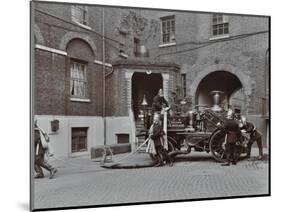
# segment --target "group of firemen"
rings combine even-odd
[[[242,134],[250,137],[247,144],[247,157],[251,157],[251,146],[256,141],[259,149],[259,155],[258,159],[261,160],[263,156],[262,135],[252,123],[247,121],[243,115],[239,118],[235,117],[233,110],[229,109],[227,115],[227,119],[224,124],[219,123],[216,125],[226,132],[225,140],[222,145],[225,151],[226,159],[226,163],[221,164],[224,166],[228,166],[231,164],[236,165],[240,154],[239,149],[241,145],[241,138]],[[162,89],[160,89],[156,97],[154,97],[152,106],[153,118],[152,123],[149,130],[148,143],[146,150],[146,152],[152,155],[156,161],[156,166],[162,166],[166,164],[173,165],[172,157],[168,153],[168,146],[167,139],[164,139],[165,133],[163,129],[163,113],[167,112],[170,108],[170,107],[167,101],[164,97]],[[43,168],[50,172],[49,178],[51,179],[55,176],[57,169],[51,166],[44,157],[53,155],[50,151],[49,137],[42,129],[38,127],[35,121],[35,139],[35,164],[34,168],[36,173],[35,178],[44,178]]]
[[[226,163],[223,163],[222,166],[228,166],[231,164],[236,165],[240,154],[240,148],[242,144],[242,136],[248,137],[246,145],[247,153],[247,158],[251,158],[251,148],[253,143],[256,141],[259,149],[259,154],[258,159],[262,161],[263,153],[262,138],[262,134],[258,131],[254,124],[246,120],[246,116],[236,116],[233,110],[229,109],[227,113],[227,119],[224,124],[218,123],[218,127],[225,131],[226,136],[222,145],[224,152],[226,156]],[[156,97],[154,97],[152,106],[153,118],[152,124],[149,130],[148,146],[147,147],[146,152],[153,155],[157,162],[155,166],[161,166],[165,164],[172,165],[172,159],[168,152],[168,148],[165,148],[165,142],[163,128],[162,124],[163,120],[163,109],[167,111],[170,109],[169,105],[167,101],[164,97],[162,89],[160,89]]]

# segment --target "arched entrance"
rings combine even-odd
[[[135,117],[136,118],[140,111],[142,106],[141,106],[144,96],[146,97],[146,102],[147,100],[148,106],[146,107],[151,107],[153,100],[154,96],[156,96],[160,88],[163,88],[163,79],[160,73],[153,73],[149,74],[145,73],[135,72],[132,77],[132,104]]]
[[[222,102],[221,102],[223,107],[227,107],[230,105],[235,107],[239,107],[242,111],[245,107],[245,96],[243,90],[243,86],[241,82],[237,76],[227,71],[214,71],[205,76],[200,82],[197,88],[195,96],[195,105],[202,105],[213,106],[213,99],[210,93],[211,91],[218,90],[224,92],[224,94],[222,97]]]

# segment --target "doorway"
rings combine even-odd
[[[158,91],[162,88],[163,90],[163,79],[160,73],[156,73],[146,74],[148,73],[135,72],[132,77],[132,106],[134,113],[135,118],[137,118],[139,113],[142,108],[142,102],[145,96],[147,103],[148,103],[147,108],[151,107],[153,102],[153,98],[157,95]]]

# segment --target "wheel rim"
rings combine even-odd
[[[223,149],[222,145],[224,141],[225,137],[225,132],[220,130],[218,130],[211,136],[210,141],[210,150],[215,160],[219,162],[225,162],[226,160],[225,150]]]

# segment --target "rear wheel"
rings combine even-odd
[[[223,144],[225,140],[225,135],[226,135],[225,131],[218,129],[211,135],[209,142],[210,151],[215,160],[219,162],[224,162],[226,161],[225,148],[224,150]]]

